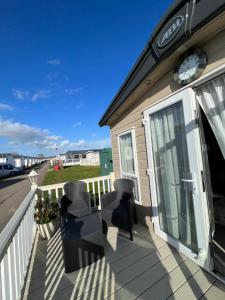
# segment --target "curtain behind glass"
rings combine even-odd
[[[216,138],[220,148],[223,154],[224,159],[225,157],[225,77],[224,75],[212,81],[201,86],[196,89],[196,94],[197,100],[201,106],[207,118]]]
[[[189,183],[183,182],[180,180],[190,178],[189,163],[187,149],[185,128],[184,121],[182,102],[180,102],[150,115],[150,126],[151,130],[154,164],[158,206],[160,225],[161,229],[173,237],[181,241],[186,245],[196,251],[196,236],[194,212],[192,198],[192,188]]]
[[[135,173],[134,162],[133,152],[132,137],[131,133],[127,133],[119,137],[120,143],[120,148],[121,162],[122,172],[127,173],[133,174]]]

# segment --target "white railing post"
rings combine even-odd
[[[32,245],[34,240],[36,224],[33,218],[34,208],[36,196],[35,197],[36,188],[32,186],[31,190],[25,198],[13,216],[0,234],[0,297],[1,300],[11,300],[20,299],[29,261],[32,249]]]
[[[93,202],[94,206],[92,205],[93,208],[97,208],[99,211],[101,208],[101,195],[114,190],[113,181],[114,183],[115,177],[113,171],[110,175],[91,178],[83,179],[80,180],[84,182],[85,182],[87,187],[87,192],[92,192],[93,194]],[[56,200],[57,198],[58,200],[59,196],[58,190],[62,188],[62,195],[65,195],[64,186],[67,182],[63,182],[63,183],[56,184],[43,186],[40,186],[39,189],[41,191],[43,199],[45,194],[51,195],[55,190]],[[96,203],[96,199],[98,196],[99,200],[98,204]]]
[[[111,172],[109,176],[110,176],[110,179],[111,191],[114,191],[114,185],[115,177],[115,173],[113,172]]]

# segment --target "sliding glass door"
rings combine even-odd
[[[129,130],[119,135],[118,138],[119,147],[120,159],[121,177],[123,178],[127,178],[131,179],[134,183],[134,194],[135,200],[136,202],[140,202],[139,191],[138,172],[137,168],[136,149],[134,134],[134,130]]]
[[[201,175],[201,158],[198,126],[195,121],[194,106],[194,102],[191,92],[186,90],[161,102],[146,110],[144,114],[146,122],[145,129],[147,142],[150,183],[155,227],[156,232],[163,238],[201,265],[205,265],[208,258],[208,222],[204,214],[207,204],[206,197],[202,188]]]

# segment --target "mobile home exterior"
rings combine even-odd
[[[11,166],[15,166],[15,160],[13,155],[9,153],[2,153],[4,154],[0,154],[0,163],[7,163],[13,165]]]
[[[135,199],[139,221],[147,226],[154,227],[156,233],[205,269],[212,272],[215,268],[215,261],[213,255],[212,243],[215,225],[212,206],[212,198],[210,193],[211,183],[207,171],[208,167],[207,148],[200,126],[199,111],[202,110],[211,127],[222,152],[225,153],[225,119],[223,115],[224,111],[225,87],[225,1],[220,0],[208,1],[179,1],[174,2],[158,25],[146,47],[99,122],[99,126],[110,125],[113,157],[113,166],[116,178],[126,177],[132,179],[135,183]]]
[[[29,166],[29,157],[27,156],[23,158],[25,159],[24,160],[25,168],[28,168]]]
[[[88,150],[79,150],[69,151],[66,153],[66,157],[65,164],[63,165],[68,165],[68,163],[82,165],[89,165],[96,166],[100,164],[99,154],[100,150],[98,149],[92,149]]]
[[[25,167],[25,158],[22,156],[14,156],[15,162],[15,167],[24,169]]]
[[[94,151],[90,150],[85,153],[84,154],[81,159],[81,165],[85,165],[96,166],[100,165],[99,151],[101,150]]]

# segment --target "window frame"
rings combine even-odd
[[[119,154],[120,175],[120,178],[125,178],[124,175],[128,178],[130,177],[137,180],[137,184],[138,202],[135,198],[135,203],[142,205],[140,189],[139,170],[138,166],[137,151],[136,143],[135,128],[133,127],[125,131],[120,132],[117,136],[117,142]],[[127,135],[125,134],[131,134],[132,145],[132,149],[134,162],[134,174],[130,173],[123,172],[122,169],[121,153],[120,144],[120,139],[123,135]]]

